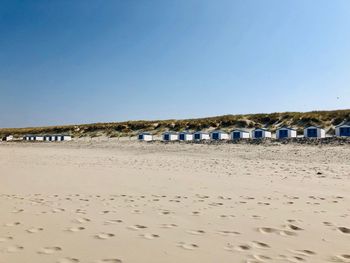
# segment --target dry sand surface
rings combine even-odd
[[[273,146],[251,145],[196,145],[184,144],[140,143],[135,141],[95,139],[58,143],[0,143],[0,263],[73,263],[80,262],[93,263],[144,262],[148,263],[182,262],[221,263],[232,262],[350,262],[350,146],[309,146],[293,145]]]

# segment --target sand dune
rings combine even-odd
[[[345,146],[310,146],[294,145],[272,146],[250,145],[205,145],[146,143],[125,140],[97,139],[92,141],[80,140],[69,143],[36,144],[22,143],[0,143],[0,210],[0,263],[44,262],[73,263],[80,262],[103,263],[138,262],[203,262],[350,262],[350,148]]]

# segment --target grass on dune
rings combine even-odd
[[[334,127],[345,120],[350,120],[350,109],[348,110],[320,111],[304,112],[288,112],[263,114],[265,113],[253,114],[227,115],[203,118],[176,120],[162,120],[146,121],[142,120],[136,121],[117,122],[59,126],[18,128],[6,128],[0,129],[0,135],[3,136],[10,134],[17,136],[21,136],[25,134],[70,134],[76,137],[85,137],[83,136],[95,137],[103,135],[110,137],[132,136],[142,131],[148,131],[154,134],[159,134],[164,131],[169,130],[177,131],[186,130],[196,131],[203,130],[222,129],[228,131],[235,128],[248,129],[259,127],[267,128],[273,131],[282,126],[291,126],[301,131],[304,127],[312,125],[322,126],[330,133],[334,132]]]

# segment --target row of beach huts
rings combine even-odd
[[[53,135],[25,135],[23,138],[24,141],[68,141],[72,140],[72,137],[69,135],[59,134],[55,134]]]
[[[272,138],[272,132],[267,129],[263,128],[256,128],[250,132],[248,131],[236,129],[228,133],[220,130],[216,130],[209,133],[198,131],[194,133],[188,132],[187,131],[181,132],[164,132],[162,135],[162,141],[184,141],[217,140],[229,140],[250,139],[248,138],[257,139]],[[326,134],[325,130],[321,127],[315,126],[310,126],[306,128],[305,127],[303,136],[298,136],[296,129],[289,127],[282,127],[276,130],[276,139],[282,139],[302,137],[309,138],[325,138]],[[345,122],[335,127],[335,136],[340,137],[350,137],[350,122]],[[138,139],[141,141],[153,141],[153,135],[147,132],[143,132],[138,135]]]
[[[72,139],[73,138],[69,135],[63,134],[55,134],[53,135],[27,135],[23,136],[20,140],[27,141],[46,141],[50,142],[57,141],[71,141]],[[2,141],[11,141],[15,140],[14,136],[12,135],[8,135],[4,137],[3,136]]]

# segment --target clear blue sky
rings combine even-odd
[[[225,114],[350,108],[350,0],[217,0],[126,0],[31,0],[0,0],[0,127],[16,127],[129,120],[203,117]]]

